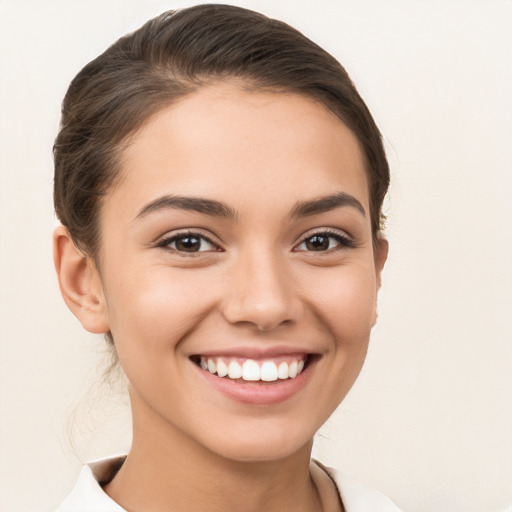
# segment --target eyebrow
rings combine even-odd
[[[300,202],[295,205],[291,211],[290,218],[296,218],[310,216],[330,211],[342,207],[350,207],[354,208],[365,217],[366,215],[366,211],[360,202],[353,196],[344,192],[340,192],[335,194],[322,197],[317,199]]]
[[[143,207],[136,217],[136,219],[142,218],[151,213],[167,209],[177,209],[193,211],[212,216],[232,219],[236,218],[236,211],[224,203],[217,201],[203,198],[180,196],[167,195],[156,199]]]
[[[142,208],[135,219],[140,219],[151,213],[167,209],[177,209],[193,211],[199,213],[222,218],[233,219],[237,218],[237,213],[233,208],[222,202],[205,198],[182,196],[165,195],[152,201]],[[342,207],[350,207],[354,208],[364,216],[367,216],[365,210],[361,203],[353,196],[343,192],[338,193],[311,200],[303,201],[295,204],[289,215],[290,219],[305,217],[327,212]]]

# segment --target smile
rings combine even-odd
[[[207,385],[229,399],[246,404],[261,406],[268,406],[281,403],[298,394],[312,378],[313,368],[321,358],[320,354],[307,353],[298,351],[294,353],[275,348],[270,350],[255,350],[247,349],[242,352],[200,354],[192,355],[190,359]]]
[[[307,356],[303,355],[290,356],[283,360],[283,358],[262,360],[246,359],[239,357],[212,357],[201,356],[199,359],[200,368],[220,377],[239,381],[258,382],[256,381],[273,382],[280,380],[294,379],[301,374],[307,362]]]

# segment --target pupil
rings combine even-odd
[[[327,250],[329,247],[329,238],[321,235],[315,235],[311,237],[306,241],[306,246],[309,250],[318,251]]]
[[[193,236],[186,236],[176,240],[176,246],[178,250],[189,252],[194,252],[200,250],[200,238]]]

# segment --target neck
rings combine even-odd
[[[132,448],[125,462],[113,480],[104,489],[115,501],[128,510],[154,512],[186,510],[190,512],[224,512],[228,510],[243,510],[247,512],[301,511],[309,512],[321,510],[320,498],[309,471],[312,440],[292,455],[275,460],[257,461],[233,460],[213,452],[162,420],[147,422],[147,413],[138,417],[134,413],[134,434]]]

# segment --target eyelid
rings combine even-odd
[[[354,238],[344,230],[333,228],[316,228],[312,230],[303,234],[298,242],[294,246],[293,250],[298,252],[300,252],[296,249],[308,239],[316,235],[324,235],[332,237],[338,240],[341,246],[340,250],[354,248],[356,247],[356,242]],[[325,253],[330,252],[337,248],[333,248],[325,251],[318,251],[317,254]],[[302,252],[310,252],[314,253],[317,251],[299,251]]]
[[[211,250],[192,252],[180,251],[167,247],[169,244],[182,237],[191,236],[195,236],[202,239],[215,247],[215,252],[219,252],[223,250],[219,243],[213,240],[212,236],[205,234],[201,228],[187,228],[183,229],[168,232],[161,236],[151,245],[154,247],[165,249],[175,252],[181,255],[194,256],[200,255],[201,253],[214,252]]]

